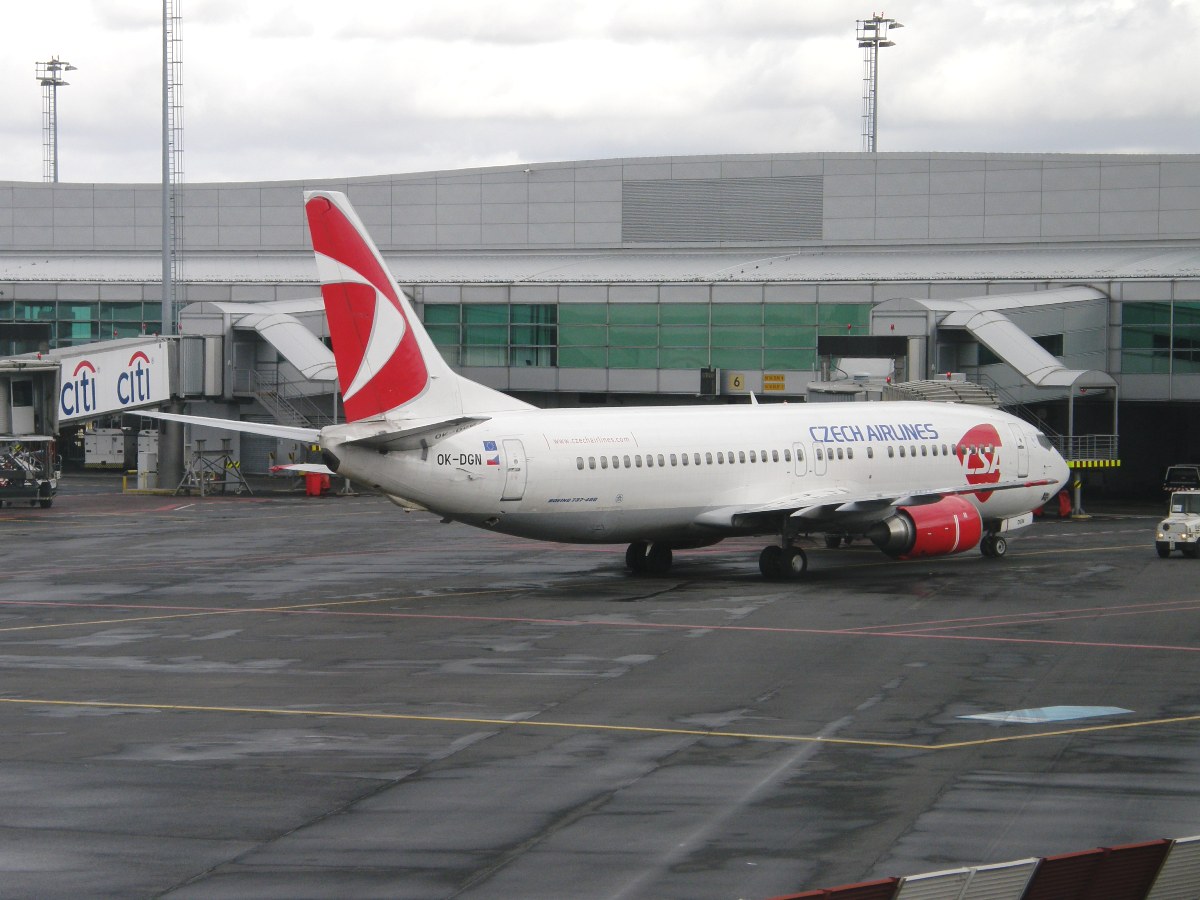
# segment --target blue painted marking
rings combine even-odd
[[[994,722],[1002,724],[1038,724],[1128,714],[1131,710],[1118,707],[1080,706],[1053,706],[1041,708],[959,716],[960,719]]]

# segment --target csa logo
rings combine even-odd
[[[960,464],[964,466],[966,481],[972,485],[984,485],[998,483],[1001,477],[1000,464],[1000,452],[1001,442],[999,434],[993,425],[981,424],[969,429],[960,440],[958,457]],[[975,496],[982,502],[986,502],[992,491],[975,491]]]
[[[97,408],[97,392],[96,367],[87,359],[80,361],[76,366],[70,381],[64,383],[60,392],[60,407],[65,415],[72,416],[95,412]]]

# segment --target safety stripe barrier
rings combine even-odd
[[[1121,463],[1120,459],[1105,459],[1097,460],[1090,459],[1086,460],[1067,460],[1069,468],[1103,468],[1120,467]]]

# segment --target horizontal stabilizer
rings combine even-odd
[[[431,445],[455,435],[489,419],[487,416],[462,416],[395,430],[386,423],[381,423],[378,432],[344,441],[346,445],[366,447],[382,451],[392,451],[418,449],[423,445]],[[359,427],[366,423],[359,422]]]
[[[133,414],[149,418],[179,422],[246,433],[255,434],[310,443],[317,443],[320,437],[320,431],[316,429],[293,426],[170,413],[153,410],[138,410]]]

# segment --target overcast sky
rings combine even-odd
[[[861,150],[863,59],[855,41],[855,20],[880,12],[905,24],[880,56],[880,151],[1200,152],[1200,0],[903,0],[881,10],[840,0],[512,0],[181,0],[185,179],[188,183],[361,176],[522,163],[660,155]],[[155,182],[160,179],[161,0],[58,0],[42,4],[5,1],[0,8],[0,180],[41,181],[43,168],[42,99],[34,64],[56,56],[78,67],[59,91],[59,155],[62,182]]]

